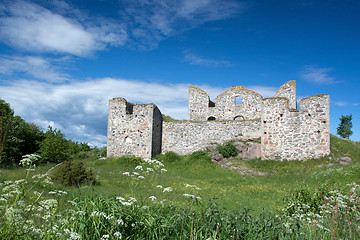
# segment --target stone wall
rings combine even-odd
[[[285,97],[289,102],[288,107],[291,109],[297,109],[297,102],[296,85],[296,81],[288,81],[288,82],[282,85],[277,91],[274,96],[275,97]]]
[[[208,109],[210,104],[210,99],[207,93],[198,87],[190,86],[189,89],[189,101],[188,106],[189,116],[189,120],[198,121],[206,121],[208,117]]]
[[[162,149],[163,153],[171,151],[181,154],[188,154],[198,150],[204,149],[212,143],[220,143],[220,144],[233,139],[238,136],[261,136],[260,125],[260,120],[252,120],[250,121],[202,121],[198,122],[188,121],[183,121],[163,122]]]
[[[161,132],[162,122],[161,113],[155,104],[141,104],[135,105],[129,104],[124,98],[114,98],[109,101],[108,127],[107,136],[107,156],[109,157],[127,155],[133,155],[145,158],[150,158],[159,153],[161,149]]]
[[[172,151],[181,154],[188,154],[194,151],[204,149],[211,143],[223,143],[239,136],[261,136],[261,159],[292,160],[314,158],[328,155],[330,151],[329,96],[325,94],[302,99],[297,111],[296,92],[296,81],[289,81],[279,88],[273,98],[263,99],[261,95],[257,93],[240,86],[235,86],[216,97],[215,103],[211,101],[207,93],[199,88],[195,87],[189,87],[189,121],[183,121],[163,122],[160,110],[153,104],[141,104],[135,105],[128,103],[124,98],[114,98],[109,101],[108,132],[107,146],[108,156],[134,155],[144,158],[150,158],[159,153]],[[241,103],[236,104],[236,97],[241,97]]]
[[[302,99],[300,103],[299,111],[295,110],[289,108],[289,102],[287,98],[277,97],[264,99],[262,106],[261,128],[262,130],[262,159],[296,160],[316,158],[330,154],[329,107],[329,95],[324,95],[318,95]]]
[[[215,103],[211,101],[207,93],[199,88],[191,86],[189,88],[189,120],[198,121],[206,121],[211,119],[214,120],[246,120],[259,119],[261,115],[260,113],[261,107],[262,96],[255,92],[247,89],[241,86],[235,86],[216,97]],[[241,98],[241,104],[236,104],[236,98]]]

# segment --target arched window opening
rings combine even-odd
[[[214,116],[210,116],[208,119],[208,121],[213,121],[217,119],[214,117]]]
[[[239,105],[242,104],[242,96],[236,96],[235,99],[235,105]]]
[[[239,115],[240,116],[237,116],[233,119],[236,120],[241,120],[239,121],[244,120],[245,120],[244,117]]]

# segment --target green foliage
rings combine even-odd
[[[69,141],[65,139],[65,138],[63,134],[60,130],[54,129],[50,126],[49,126],[47,131],[45,134],[45,138],[40,144],[40,149],[39,154],[42,158],[42,162],[50,162],[59,163],[69,159],[72,152],[70,146]]]
[[[226,158],[230,157],[234,157],[238,155],[237,150],[233,143],[233,142],[230,141],[222,145],[219,145],[217,149],[222,156]]]
[[[352,115],[348,115],[344,116],[342,115],[341,119],[340,117],[340,122],[338,127],[337,130],[337,134],[342,137],[345,138],[349,139],[349,136],[352,135],[353,131],[351,130],[352,126]]]
[[[5,140],[6,142],[8,132],[12,117],[13,117],[13,110],[11,109],[9,104],[4,101],[5,100],[0,99],[0,164],[2,161],[2,156],[5,144]]]
[[[17,116],[13,116],[13,112],[9,105],[0,99],[0,112],[4,113],[3,118],[2,131],[5,126],[4,123],[7,122],[8,126],[6,141],[4,142],[0,143],[0,145],[3,143],[3,147],[2,162],[5,165],[18,165],[19,162],[22,156],[28,154],[36,152],[39,150],[39,142],[43,140],[44,135],[39,129],[39,127],[32,123],[26,123],[21,117]]]
[[[166,122],[177,121],[171,117],[164,114],[162,114],[162,120]]]
[[[44,138],[44,133],[40,130],[38,126],[32,123],[26,123],[20,116],[14,116],[8,134],[8,139],[4,148],[4,163],[7,165],[17,165],[19,162],[22,156],[28,154],[37,152],[40,148],[40,143]]]
[[[176,162],[181,160],[181,156],[174,152],[170,151],[171,152],[167,152],[164,154],[160,154],[155,157],[158,160],[165,162]]]
[[[90,184],[94,185],[97,184],[96,180],[91,169],[87,171],[82,162],[78,162],[76,163],[68,161],[64,161],[61,165],[57,167],[51,177],[54,181],[60,182],[62,184],[66,186],[79,186],[82,184]]]

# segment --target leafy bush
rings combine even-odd
[[[233,142],[230,141],[222,145],[219,145],[217,149],[218,149],[219,153],[224,157],[227,158],[232,156],[233,157],[237,156],[237,150],[233,143]]]
[[[74,163],[69,161],[65,161],[58,167],[52,175],[51,178],[55,181],[62,183],[63,185],[70,186],[78,186],[82,184],[90,184],[94,185],[97,184],[96,180],[91,169],[90,170],[86,170],[83,163],[82,162]]]
[[[181,156],[180,156],[174,152],[170,151],[171,152],[167,152],[164,154],[160,154],[155,157],[158,160],[165,162],[176,162],[181,160]]]

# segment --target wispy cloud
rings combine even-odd
[[[234,16],[246,7],[246,6],[238,1],[228,0],[164,0],[160,1],[152,0],[133,0],[123,13],[125,17],[125,21],[129,23],[130,32],[129,35],[139,47],[149,49],[157,47],[158,42],[166,38],[197,27],[207,22],[229,18]]]
[[[63,82],[69,79],[69,76],[61,71],[59,64],[69,60],[66,58],[62,58],[52,59],[46,58],[39,56],[14,56],[0,55],[0,76],[9,76],[9,79],[13,79],[20,74],[25,74],[25,76],[36,79],[52,82]]]
[[[231,62],[225,60],[221,60],[209,59],[198,56],[192,53],[185,53],[183,60],[184,61],[190,64],[194,65],[198,65],[214,67],[228,66],[232,66]]]
[[[334,82],[334,78],[330,76],[330,74],[329,73],[334,69],[330,68],[321,68],[314,65],[307,65],[309,66],[305,66],[303,70],[301,72],[301,78],[310,82],[318,84],[333,84]]]
[[[94,145],[100,146],[106,143],[106,135],[108,104],[108,100],[115,97],[124,97],[129,101],[135,103],[155,103],[163,113],[178,119],[187,119],[188,111],[188,86],[192,84],[166,84],[154,83],[137,80],[109,78],[102,78],[100,79],[92,79],[85,81],[71,81],[67,83],[55,84],[44,82],[24,80],[20,80],[9,82],[8,85],[0,85],[0,94],[1,98],[10,103],[16,114],[22,116],[26,121],[33,122],[46,129],[48,125],[54,126],[64,132],[67,137],[75,140],[88,142]],[[199,87],[205,90],[213,99],[228,88],[222,88],[212,87],[205,85]],[[271,87],[253,86],[247,88],[272,96],[276,89]]]
[[[0,39],[10,45],[22,49],[30,51],[71,54],[77,56],[86,56],[90,55],[96,50],[102,49],[109,45],[124,45],[127,36],[124,28],[120,25],[103,23],[97,24],[89,19],[78,19],[69,17],[65,17],[55,12],[49,10],[37,4],[26,1],[17,0],[13,2],[8,2],[0,4]]]
[[[355,107],[360,105],[359,103],[354,103],[343,101],[333,101],[333,103],[337,106],[344,107],[349,106],[353,106]]]

